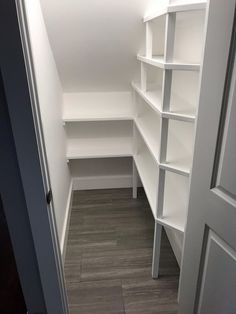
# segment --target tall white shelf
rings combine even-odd
[[[187,214],[187,205],[189,189],[189,176],[191,171],[194,135],[194,124],[196,116],[198,95],[199,75],[203,38],[204,19],[206,2],[182,3],[178,5],[171,5],[144,18],[144,22],[146,29],[146,48],[145,55],[138,55],[137,58],[140,62],[141,69],[140,74],[140,80],[132,83],[134,94],[134,102],[136,107],[134,135],[135,139],[134,150],[134,159],[137,170],[135,174],[140,177],[150,203],[155,221],[155,227],[152,274],[154,278],[158,278],[161,232],[163,226],[182,234],[184,233]]]
[[[98,93],[74,95],[70,94],[66,95],[63,116],[63,120],[68,138],[67,143],[67,161],[77,160],[133,157],[133,197],[137,197],[137,184],[140,179],[145,190],[155,221],[152,276],[157,279],[158,275],[161,233],[163,226],[183,234],[185,229],[189,184],[193,151],[194,127],[196,116],[198,96],[199,76],[203,38],[204,17],[206,2],[184,3],[171,5],[144,18],[144,22],[146,29],[146,48],[145,55],[138,55],[137,58],[140,62],[140,80],[132,82],[133,96],[133,102],[130,93]]]

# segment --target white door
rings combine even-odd
[[[236,0],[210,0],[207,6],[207,23],[203,64],[201,75],[201,84],[193,166],[191,179],[189,209],[186,229],[180,285],[179,299],[180,303],[179,314],[190,314],[194,313],[209,314],[236,314],[236,308],[236,66],[235,57],[236,35],[234,15]]]

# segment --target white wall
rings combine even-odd
[[[162,3],[166,3],[169,0],[66,0],[62,1],[54,0],[41,0],[44,15],[56,62],[57,63],[64,90],[68,92],[124,91],[130,89],[130,82],[135,77],[138,64],[136,58],[136,54],[142,50],[144,42],[144,32],[145,28],[142,22],[143,17],[146,13]]]
[[[39,0],[25,0],[26,11],[30,35],[34,66],[39,99],[40,108],[42,120],[48,162],[54,202],[57,227],[60,241],[63,241],[66,216],[66,211],[71,180],[69,170],[66,161],[66,141],[65,134],[62,123],[62,106],[63,96],[61,84],[58,75],[56,66],[49,42],[42,14]]]

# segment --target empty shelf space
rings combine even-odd
[[[140,61],[153,66],[158,67],[162,69],[171,70],[176,70],[195,71],[199,71],[200,69],[200,64],[198,63],[186,63],[175,60],[174,60],[171,62],[165,62],[164,60],[164,56],[154,56],[151,58],[149,58],[145,56],[138,55],[137,58]]]
[[[135,123],[138,130],[143,139],[147,146],[157,163],[158,163],[159,158],[160,142],[160,117],[143,99],[143,98],[138,95],[137,95],[135,99],[136,99],[136,107],[137,115],[135,119]]]
[[[146,167],[145,162],[145,161],[142,157],[138,156],[135,156],[134,159],[137,170],[144,189],[150,205],[153,215],[154,218],[156,218],[155,208],[156,204],[156,196],[154,192],[155,185],[154,187],[153,183],[150,180],[149,174],[145,168]]]
[[[63,117],[63,122],[96,121],[133,120],[133,114],[132,97],[130,92],[106,92],[104,93],[72,93],[64,94]]]
[[[132,82],[132,86],[139,96],[141,96],[146,103],[154,110],[160,115],[166,118],[183,121],[187,121],[191,122],[195,121],[195,116],[192,109],[188,110],[187,103],[186,105],[179,99],[177,95],[174,97],[172,97],[172,101],[175,105],[174,110],[172,111],[163,111],[163,113],[161,109],[162,95],[162,90],[161,86],[160,86],[155,89],[150,89],[146,92],[142,91],[140,84],[140,83],[136,82]]]
[[[158,184],[159,170],[158,165],[150,152],[138,130],[136,130],[136,138],[134,160],[141,180],[151,207],[153,213],[154,219],[156,216],[157,189]]]
[[[206,6],[206,1],[201,1],[197,2],[187,3],[184,1],[178,4],[173,4],[156,11],[152,14],[148,15],[144,18],[144,22],[147,22],[155,19],[164,15],[168,13],[172,13],[188,11],[203,10],[205,10]]]
[[[150,138],[150,132],[141,119],[135,119],[135,123],[138,130],[153,157],[158,164],[159,162],[158,163],[159,154],[159,140],[158,138],[156,142],[151,136]]]
[[[127,157],[133,155],[132,144],[132,138],[124,137],[121,138],[117,137],[110,137],[106,138],[101,138],[71,139],[68,141],[67,154],[67,160],[76,159],[95,158],[118,157]]]
[[[168,126],[167,143],[167,148],[166,161],[161,164],[164,169],[169,169],[174,172],[179,173],[184,175],[188,175],[191,169],[193,149],[194,133],[194,124],[187,122],[178,121],[174,120],[169,120]]]
[[[189,188],[189,179],[183,176],[166,171],[165,178],[164,202],[163,207],[163,211],[162,215],[157,214],[157,221],[164,226],[166,226],[177,230],[183,233],[184,232],[187,214],[187,207]]]
[[[151,108],[158,112],[160,115],[161,111],[162,94],[162,90],[161,86],[157,87],[156,89],[152,89],[145,92],[141,90],[141,84],[137,82],[132,82],[132,86],[137,93],[149,104]]]

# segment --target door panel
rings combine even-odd
[[[235,314],[236,310],[235,295],[231,292],[236,290],[236,251],[231,248],[227,243],[217,235],[214,231],[210,230],[208,233],[207,243],[204,258],[202,280],[201,284],[199,304],[197,313],[202,314],[210,314],[208,313],[220,314],[224,313]]]
[[[234,63],[232,79],[230,87],[229,96],[229,100],[228,100],[223,130],[222,135],[223,133],[222,143],[218,149],[220,153],[220,157],[217,172],[217,178],[216,182],[217,186],[227,194],[235,199],[236,195],[236,169],[235,165],[236,147],[235,135],[236,117],[236,92],[235,88],[236,78],[236,67]]]
[[[9,233],[8,227],[3,208],[2,200],[0,197],[0,253],[1,251],[0,258],[0,301],[0,313],[8,314],[12,314],[16,313],[21,314],[26,314],[27,311],[21,287],[18,273],[16,265]]]
[[[199,100],[199,104],[192,172],[191,176],[189,206],[184,242],[184,248],[181,271],[179,297],[179,314],[231,314],[236,313],[236,230],[235,226],[236,216],[236,169],[235,165],[236,153],[236,69],[235,61],[236,43],[236,27],[235,10],[236,0],[207,0],[207,20],[203,61],[201,72],[201,82]]]

